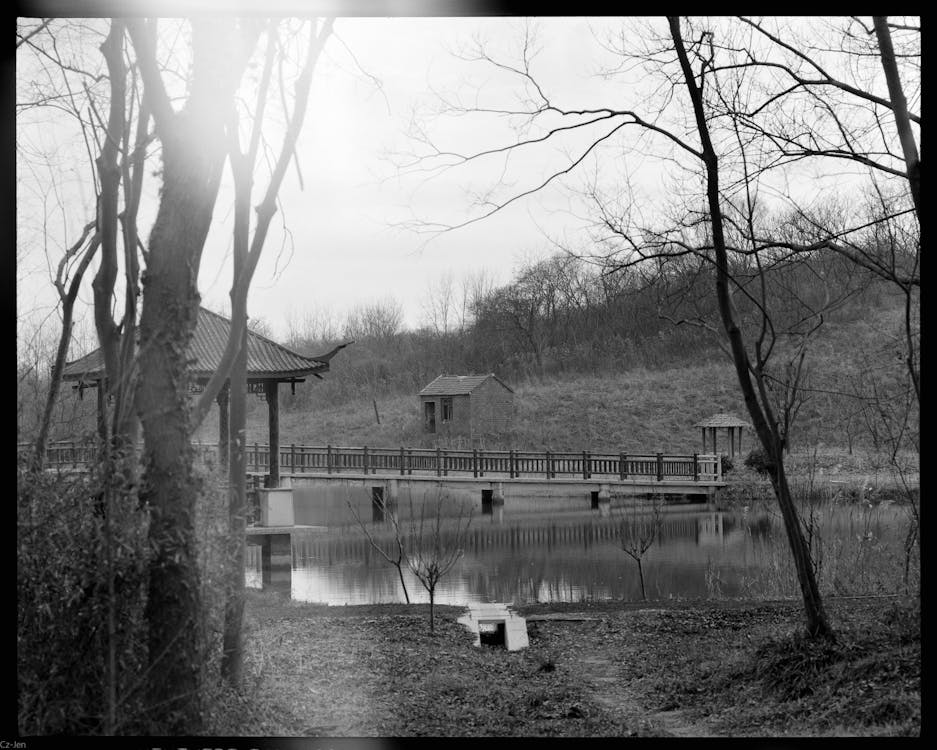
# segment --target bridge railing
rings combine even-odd
[[[374,474],[420,475],[527,478],[590,478],[675,480],[710,482],[722,480],[720,456],[709,454],[653,454],[528,451],[457,450],[437,448],[381,448],[334,446],[309,446],[292,444],[280,447],[279,465],[281,473]],[[93,443],[58,442],[49,444],[47,451],[47,466],[54,468],[80,468],[96,460],[96,447]],[[269,445],[254,443],[246,446],[247,473],[267,473],[271,466]],[[213,459],[217,454],[217,444],[192,443],[197,456],[203,459]],[[19,444],[17,450],[27,450],[29,445]]]
[[[420,475],[433,474],[440,476],[506,476],[510,478],[579,478],[586,479],[604,477],[626,480],[632,478],[665,480],[722,481],[720,456],[708,454],[614,454],[582,452],[549,452],[434,449],[430,448],[386,448],[331,446],[306,446],[294,444],[280,447],[279,466],[282,473],[332,473]],[[269,446],[260,443],[247,446],[248,472],[268,472],[270,463]]]

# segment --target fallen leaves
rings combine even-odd
[[[848,659],[831,667],[817,693],[832,702],[824,706],[809,698],[772,697],[753,666],[756,646],[798,628],[802,616],[796,604],[684,603],[665,608],[579,604],[580,612],[566,607],[564,619],[543,618],[529,624],[530,648],[515,652],[473,645],[472,634],[455,620],[463,611],[453,607],[439,608],[436,632],[431,634],[421,605],[329,608],[298,606],[259,595],[249,597],[250,652],[263,653],[263,669],[253,675],[255,710],[244,716],[238,734],[358,736],[651,736],[713,733],[782,735],[790,732],[794,716],[801,731],[822,732],[837,725],[860,733],[870,720],[897,723],[906,730],[919,721],[920,641],[902,631],[892,643],[891,664],[882,659],[863,662],[862,641],[843,640],[841,651]],[[834,608],[841,630],[861,625],[883,640],[890,625],[871,616],[882,607],[843,605]],[[867,704],[869,717],[850,716],[845,699],[858,697]],[[911,621],[901,613],[890,618],[901,625]]]

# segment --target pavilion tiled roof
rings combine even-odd
[[[247,339],[248,356],[247,373],[249,379],[291,379],[329,371],[329,361],[339,347],[324,355],[309,357],[299,354],[253,331],[248,330]],[[231,320],[200,306],[196,327],[187,352],[191,362],[190,373],[197,380],[207,380],[219,367],[231,326]],[[98,349],[64,366],[63,380],[89,381],[102,378],[104,373],[102,350]]]
[[[726,413],[718,413],[695,424],[694,427],[715,428],[742,427],[751,428],[751,424],[743,420],[732,414]]]
[[[440,375],[420,391],[418,395],[439,395],[448,396],[469,394],[491,377],[513,394],[513,390],[493,374],[485,375]]]

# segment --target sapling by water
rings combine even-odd
[[[616,530],[616,534],[622,550],[632,558],[636,563],[638,570],[642,596],[642,600],[647,600],[642,558],[658,538],[662,523],[662,500],[661,496],[655,496],[650,511],[639,508],[637,502],[633,501],[626,506],[619,508]]]
[[[463,555],[463,545],[472,519],[473,509],[464,502],[458,502],[450,527],[444,529],[443,518],[444,495],[437,493],[431,502],[424,498],[419,508],[419,513],[415,512],[412,493],[410,497],[410,514],[404,547],[408,567],[428,592],[430,599],[430,630],[434,631],[435,590],[439,582]]]

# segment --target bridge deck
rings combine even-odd
[[[557,480],[567,479],[586,480],[605,478],[614,481],[664,482],[672,481],[722,485],[721,456],[709,454],[553,452],[472,450],[409,448],[384,448],[292,445],[280,447],[278,470],[284,474],[341,475],[378,475],[455,477]],[[52,468],[80,468],[94,461],[96,452],[94,444],[55,443],[48,446],[47,465]],[[248,474],[266,474],[270,469],[270,446],[255,443],[246,448],[247,470]],[[217,444],[194,444],[195,451],[205,460],[217,458]]]

